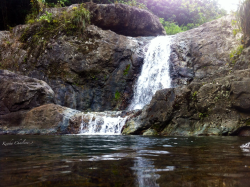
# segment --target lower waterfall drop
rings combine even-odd
[[[145,105],[149,104],[153,96],[158,90],[171,87],[171,81],[169,69],[169,61],[171,49],[170,47],[172,40],[173,36],[160,36],[153,39],[150,43],[147,50],[141,74],[136,83],[134,91],[134,96],[128,110],[142,109]]]
[[[149,43],[147,52],[146,52],[141,74],[135,86],[134,92],[134,96],[130,105],[128,108],[129,111],[137,109],[142,109],[145,105],[149,104],[152,98],[156,91],[162,89],[166,88],[170,88],[171,84],[171,80],[169,70],[169,59],[171,50],[170,47],[173,36],[160,36],[155,38]],[[108,111],[104,112],[100,112],[82,113],[82,119],[80,129],[80,135],[117,135],[121,134],[122,129],[126,122],[127,117],[122,117],[122,111],[115,112]]]
[[[82,120],[80,128],[80,135],[117,135],[121,134],[122,129],[125,124],[127,117],[121,117],[121,112],[92,112],[86,114],[82,113]]]

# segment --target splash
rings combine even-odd
[[[94,113],[88,113],[86,114],[82,113],[82,120],[80,128],[80,134],[85,135],[117,135],[121,134],[122,129],[125,124],[127,118],[125,117],[121,117],[121,112],[98,112]]]

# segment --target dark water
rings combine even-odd
[[[158,186],[169,187],[192,187],[210,186],[213,187],[250,187],[250,152],[241,149],[240,145],[250,142],[250,138],[228,137],[153,137],[131,136],[0,136],[0,185],[5,187],[12,186],[86,186],[97,187],[102,186],[113,187],[127,186],[154,187]]]

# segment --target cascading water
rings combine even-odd
[[[152,40],[149,45],[148,49],[146,53],[144,62],[141,74],[135,86],[134,97],[128,110],[142,109],[145,105],[149,104],[152,98],[156,91],[162,89],[166,88],[170,88],[171,84],[171,81],[169,69],[169,59],[171,50],[170,47],[172,39],[172,36],[159,36]]]
[[[82,120],[80,128],[80,134],[95,135],[119,135],[121,132],[122,128],[125,124],[127,118],[125,117],[121,117],[121,112],[91,112],[93,113],[88,113],[86,114],[82,113]]]
[[[171,80],[169,70],[170,44],[171,46],[172,36],[160,36],[155,38],[149,43],[147,52],[146,52],[141,74],[136,84],[134,92],[134,96],[130,106],[129,105],[128,110],[142,109],[145,105],[149,104],[152,98],[156,91],[162,89],[166,88],[170,88],[171,84]],[[120,117],[121,112],[102,112],[98,113],[92,113],[82,114],[82,121],[80,130],[80,134],[85,135],[95,134],[96,135],[116,135],[120,134],[122,129],[126,122],[126,118]]]

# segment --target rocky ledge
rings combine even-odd
[[[205,135],[249,135],[250,117],[250,72],[249,59],[250,51],[249,42],[241,43],[242,34],[235,32],[235,26],[231,24],[235,18],[230,15],[205,24],[199,27],[176,35],[175,40],[172,45],[171,62],[171,68],[172,84],[174,88],[159,90],[153,98],[150,104],[129,119],[122,134],[165,135],[178,135],[182,136]]]
[[[166,35],[165,30],[162,25],[159,21],[159,18],[150,12],[146,10],[135,7],[130,6],[123,4],[115,3],[117,4],[103,4],[87,3],[83,5],[90,11],[91,17],[91,24],[95,25],[104,30],[110,30],[120,35],[136,37],[139,36],[153,36]],[[41,12],[40,15],[44,14],[46,11],[55,15],[59,14],[64,11],[71,11],[75,7],[80,7],[76,4],[65,8],[48,8]]]

